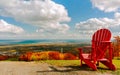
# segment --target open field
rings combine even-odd
[[[120,60],[113,60],[113,61],[117,67],[117,70],[115,71],[111,71],[106,68],[106,67],[101,64],[100,65],[100,66],[97,71],[92,71],[90,68],[86,67],[81,67],[79,63],[81,62],[78,60],[46,60],[44,61],[25,62],[23,61],[0,61],[0,75],[120,75],[120,63],[119,65]]]
[[[16,52],[21,53],[19,54],[24,53],[30,51],[36,52],[39,51],[37,52],[42,51],[61,51],[62,48],[63,52],[73,52],[74,51],[75,53],[75,48],[82,47],[80,46],[89,45],[87,44],[80,44],[66,43],[52,43],[48,44],[50,43],[46,43],[44,44],[26,44],[14,45],[10,45],[0,46],[0,52],[6,53],[11,51],[14,50]]]
[[[46,43],[44,44],[27,44],[13,45],[8,45],[0,46],[0,55],[4,55],[10,57],[19,57],[21,55],[26,53],[27,52],[35,52],[50,51],[57,51],[63,53],[71,53],[77,56],[79,55],[79,51],[75,48],[81,47],[85,45],[89,45],[87,44],[82,44],[68,43]]]

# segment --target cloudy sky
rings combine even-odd
[[[109,28],[111,31],[113,36],[119,35],[120,33],[120,0],[1,0],[0,3],[0,39],[90,39],[92,34],[98,29],[103,28]]]

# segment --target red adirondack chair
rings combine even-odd
[[[96,31],[92,37],[92,40],[91,53],[83,53],[83,52],[82,48],[78,48],[78,49],[80,52],[81,66],[83,65],[82,61],[83,62],[88,66],[94,70],[97,70],[97,66],[99,66],[99,62],[100,62],[106,66],[111,70],[116,70],[116,68],[112,62],[112,53],[113,49],[110,41],[111,37],[111,32],[107,29],[103,28],[105,29],[100,29]],[[108,56],[107,58],[106,56],[106,51]]]

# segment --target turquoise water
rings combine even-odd
[[[55,40],[57,39],[41,39],[39,40],[0,40],[0,45],[4,45],[13,44],[30,44],[43,43],[82,43],[91,42],[88,40],[76,40],[74,39],[75,40],[71,39],[67,40],[69,39],[65,40],[61,39],[63,40],[59,39]]]

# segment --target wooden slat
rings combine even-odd
[[[101,56],[101,57],[104,56],[104,54],[107,48],[107,47],[109,44],[105,44],[102,41],[110,41],[110,38],[111,38],[111,32],[108,29],[100,29],[100,30],[98,30],[97,32],[94,33],[93,37],[92,37],[92,44],[96,47],[95,50],[93,51],[94,53],[92,53],[93,54],[93,56],[95,56],[98,58]],[[94,55],[94,53],[97,53]],[[94,51],[95,51],[95,52]],[[102,55],[101,54],[102,54]]]

